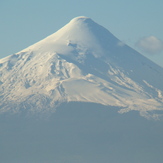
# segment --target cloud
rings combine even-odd
[[[125,43],[121,41],[118,41],[117,46],[121,47],[125,46]]]
[[[141,51],[146,53],[148,54],[152,54],[152,55],[161,53],[163,50],[163,41],[154,36],[147,36],[149,37],[144,37],[137,42],[136,45]]]

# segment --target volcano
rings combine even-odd
[[[73,19],[66,25],[55,33],[42,40],[15,54],[9,56],[0,60],[0,113],[8,112],[17,113],[24,111],[36,113],[54,112],[62,103],[77,102],[85,102],[99,104],[118,108],[120,113],[124,113],[133,110],[139,111],[141,115],[146,117],[155,116],[159,116],[158,112],[163,109],[163,69],[139,53],[122,42],[118,39],[106,29],[95,22],[90,18],[82,16]]]
[[[37,43],[15,54],[9,56],[0,60],[0,154],[0,162],[7,163],[95,163],[155,163],[153,162],[161,163],[163,159],[163,129],[162,131],[163,122],[161,117],[163,108],[163,69],[119,40],[106,29],[87,17],[82,16],[73,19],[60,30]]]

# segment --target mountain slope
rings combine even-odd
[[[106,29],[99,25],[89,18],[85,17],[77,17],[72,20],[65,26],[55,33],[35,44],[17,53],[0,60],[0,104],[1,112],[8,112],[6,111],[18,112],[22,110],[28,110],[31,112],[41,112],[54,111],[60,103],[73,101],[98,103],[104,105],[117,106],[120,108],[120,112],[126,112],[130,110],[138,110],[144,116],[150,117],[149,111],[152,111],[151,116],[157,116],[153,111],[162,110],[163,106],[163,69],[120,41]]]
[[[59,106],[55,113],[45,120],[43,119],[36,120],[35,116],[26,117],[15,114],[14,116],[4,116],[4,114],[0,115],[0,148],[1,154],[0,161],[3,163],[67,163],[98,163],[102,162],[121,163],[155,163],[153,162],[161,163],[163,159],[163,140],[162,142],[163,132],[162,128],[163,124],[163,121],[158,121],[148,120],[140,116],[137,112],[133,111],[122,115],[117,113],[118,108],[114,108],[107,106],[102,106],[98,104],[78,102],[72,102],[65,105],[64,104]]]

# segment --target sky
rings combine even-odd
[[[29,1],[21,0],[0,0],[0,58],[16,53],[50,35],[58,30],[66,24],[75,17],[80,16],[86,16],[92,18],[96,22],[106,28],[114,35],[119,39],[133,48],[156,63],[163,67],[163,23],[162,19],[163,11],[163,0],[139,0],[135,1],[127,0],[59,0],[27,0]]]

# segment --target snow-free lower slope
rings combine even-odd
[[[54,114],[46,120],[34,117],[26,118],[22,115],[8,116],[0,115],[0,130],[1,128],[0,137],[0,149],[1,153],[0,162],[5,163],[162,163],[163,157],[163,144],[162,137],[163,139],[162,121],[150,121],[142,117],[140,117],[138,113],[134,111],[121,115],[117,113],[118,108],[96,104],[79,102],[71,102],[73,103],[64,104],[59,106]]]
[[[98,104],[116,106],[121,108],[120,112],[125,112],[131,110],[139,110],[143,116],[149,116],[147,111],[162,110],[163,108],[163,69],[147,59],[140,54],[129,47],[123,44],[107,30],[89,18],[85,17],[76,17],[60,30],[39,42],[25,49],[20,52],[0,60],[0,104],[1,112],[11,111],[18,112],[21,110],[28,110],[32,112],[36,112],[53,111],[60,103],[74,101],[100,103]]]

